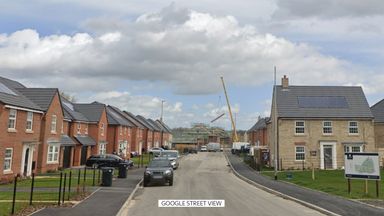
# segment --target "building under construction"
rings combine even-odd
[[[231,138],[230,133],[221,128],[217,127],[210,127],[209,125],[201,123],[194,123],[191,128],[176,128],[172,130],[173,135],[172,148],[182,151],[185,149],[200,149],[200,146],[208,144],[210,142],[220,143],[222,147],[226,148],[231,146]]]

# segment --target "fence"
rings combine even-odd
[[[80,169],[69,169],[59,172],[34,175],[34,174],[29,178],[21,178],[15,175],[13,182],[9,184],[0,185],[0,216],[10,215],[24,210],[30,207],[53,205],[61,205],[72,204],[79,200],[96,189],[101,182],[101,170],[94,168],[84,168]]]

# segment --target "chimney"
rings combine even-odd
[[[289,84],[289,80],[287,76],[285,74],[281,80],[281,84],[283,88],[288,88]]]

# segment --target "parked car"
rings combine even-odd
[[[113,154],[106,154],[102,155],[93,155],[88,158],[86,162],[86,166],[90,167],[94,167],[98,168],[103,167],[119,167],[119,164],[124,163],[125,163],[129,166],[127,167],[133,167],[134,164],[133,161],[129,160],[125,160],[118,156]]]
[[[220,143],[214,143],[212,142],[207,144],[207,148],[208,152],[216,152],[220,151]]]
[[[202,145],[200,149],[201,152],[206,152],[207,150],[207,146],[203,145]]]
[[[153,183],[165,183],[163,184],[169,183],[169,187],[173,185],[173,168],[169,160],[167,159],[160,158],[152,160],[146,168],[144,174],[144,179],[143,183],[144,187],[148,186],[148,184]]]
[[[164,149],[159,147],[154,147],[148,151],[149,153],[154,155],[157,156],[158,156],[160,152],[164,151]]]
[[[169,160],[170,161],[173,168],[173,169],[177,169],[179,166],[179,157],[180,159],[179,152],[176,150],[165,150],[160,153],[159,158],[164,158]]]

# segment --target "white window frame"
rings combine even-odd
[[[127,127],[124,127],[124,135],[128,134],[127,133]]]
[[[358,121],[349,121],[348,124],[348,134],[351,135],[358,135],[359,133],[359,126]],[[351,129],[356,129],[357,131],[357,133],[351,133]],[[351,123],[356,123],[356,126],[351,126]]]
[[[121,124],[119,127],[119,135],[122,135],[123,133],[123,126]]]
[[[333,122],[331,121],[323,121],[323,135],[332,135],[333,133]],[[330,129],[330,133],[326,133],[325,131],[326,129]],[[330,123],[330,125],[326,125],[326,123]]]
[[[295,132],[294,130],[295,134],[296,135],[304,135],[305,133],[305,121],[301,120],[297,121],[295,121]],[[303,129],[303,133],[297,133],[297,129]],[[303,126],[297,126],[297,122],[298,123],[301,122],[303,123]]]
[[[47,163],[51,164],[54,163],[58,163],[59,161],[59,156],[60,146],[58,145],[48,145],[47,158]]]
[[[119,156],[121,156],[121,152],[125,158],[126,154],[127,146],[127,141],[124,141],[119,143],[119,147],[118,152]]]
[[[12,167],[13,153],[13,148],[6,148],[5,150],[4,159],[3,172],[8,172],[12,171]],[[9,150],[11,150],[11,156],[9,157],[6,156],[6,152]],[[9,160],[9,168],[6,169],[5,165],[7,160]]]
[[[85,132],[84,132],[87,136],[88,132],[88,124],[86,124],[85,127]]]
[[[81,134],[81,123],[77,123],[77,134]]]
[[[16,126],[17,114],[17,110],[15,109],[9,109],[9,114],[8,125],[8,129],[11,130],[16,130]],[[12,123],[12,127],[10,127],[11,125]]]
[[[57,117],[56,115],[52,115],[51,122],[51,133],[55,134],[57,131]]]
[[[363,149],[363,145],[361,144],[345,144],[344,147],[344,153],[355,153],[364,152]],[[352,148],[357,148],[355,147],[359,148],[359,151],[352,150],[354,149]]]
[[[295,161],[305,161],[305,146],[295,146]],[[298,159],[298,154],[303,155],[303,159]],[[298,151],[298,148],[303,148],[303,151]]]
[[[26,127],[26,131],[30,131],[29,132],[33,131],[33,116],[34,118],[33,112],[28,111],[27,114]],[[30,123],[30,128],[28,128],[28,123]]]
[[[105,155],[106,153],[106,144],[99,144],[99,154],[101,155]]]
[[[101,136],[104,136],[104,123],[102,123],[101,122],[100,131]]]
[[[61,134],[64,134],[64,122],[63,120],[61,127]]]

